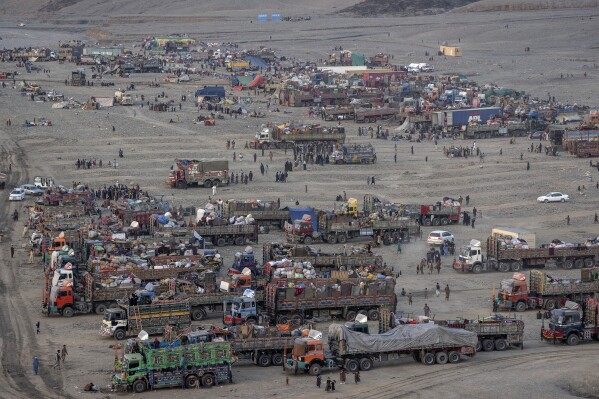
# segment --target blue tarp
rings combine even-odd
[[[312,226],[314,231],[318,231],[316,214],[313,208],[291,208],[290,206],[289,211],[291,220],[293,223],[293,221],[302,219],[303,215],[307,214],[311,216],[312,220]]]
[[[243,57],[246,58],[244,59],[250,62],[252,66],[260,68],[267,68],[268,66],[267,62],[263,59],[261,57],[248,55],[248,56]]]

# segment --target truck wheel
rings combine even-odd
[[[564,269],[570,270],[571,269],[574,267],[574,263],[573,260],[569,259],[568,259],[564,261],[564,266],[563,264]]]
[[[349,321],[354,321],[357,315],[357,312],[352,310],[348,310],[346,314],[346,320]]]
[[[188,188],[187,187],[187,185],[185,181],[178,181],[177,184],[177,188],[184,189]]]
[[[191,374],[193,375],[188,375],[185,380],[185,388],[190,389],[197,388],[199,384],[199,380],[198,376]]]
[[[440,224],[440,219],[436,218],[434,218],[432,222],[433,225],[435,226],[439,226]]]
[[[427,218],[423,220],[423,224],[426,226],[430,226],[431,225],[431,221],[430,218],[427,217]]]
[[[284,356],[280,353],[274,353],[272,356],[272,365],[275,366],[282,366],[284,362]]]
[[[442,218],[441,221],[441,225],[443,225],[444,226],[449,224],[449,219],[447,218]]]
[[[508,272],[510,268],[510,265],[506,262],[500,262],[498,268],[500,272]]]
[[[585,260],[584,258],[584,263],[585,267],[589,268],[593,266],[594,263],[592,258],[586,258]]]
[[[103,315],[106,310],[107,307],[106,306],[104,303],[100,303],[95,306],[95,313],[99,315]]]
[[[63,316],[69,318],[73,316],[74,314],[74,312],[72,308],[70,307],[65,307],[64,309],[63,307],[62,314]]]
[[[359,364],[360,370],[364,371],[368,371],[372,369],[373,367],[373,363],[371,359],[369,358],[363,358],[359,360]]]
[[[353,373],[359,371],[359,364],[357,360],[353,359],[348,359],[345,364],[345,369],[350,372]]]
[[[436,353],[435,358],[437,364],[446,364],[448,361],[448,356],[446,352],[442,351]]]
[[[422,363],[425,365],[429,366],[435,364],[435,355],[432,353],[428,352],[424,354],[424,355],[422,358]]]
[[[308,245],[312,244],[313,240],[311,236],[307,236],[305,237],[304,238],[304,244]]]
[[[547,311],[551,311],[555,309],[557,306],[557,302],[554,300],[550,299],[545,302],[544,307]]]
[[[278,324],[286,324],[290,321],[290,317],[287,315],[279,315],[278,318]]]
[[[327,243],[331,244],[335,244],[337,241],[337,236],[334,234],[329,234],[327,237]]]
[[[494,344],[495,346],[495,350],[499,351],[503,351],[507,349],[508,348],[508,344],[506,340],[504,339],[497,339]]]
[[[495,346],[493,340],[491,339],[484,339],[482,342],[482,347],[483,351],[493,351]]]
[[[293,314],[291,318],[293,324],[295,324],[299,325],[303,323],[303,316],[300,314]]]
[[[237,236],[236,238],[235,236],[234,242],[236,246],[240,246],[244,245],[245,241],[245,238],[242,236]]]
[[[476,347],[475,345],[475,350],[476,352],[480,352],[482,349],[482,341],[479,339],[477,342]]]
[[[204,310],[200,308],[198,308],[192,310],[191,316],[194,321],[200,321],[206,318],[206,314]]]
[[[211,374],[207,374],[203,375],[201,380],[202,386],[206,387],[210,387],[214,385],[215,381],[215,377]]]
[[[206,180],[205,182],[204,180],[204,187],[207,188],[212,188],[212,186],[213,186],[211,181],[210,180]]]
[[[268,354],[262,353],[264,354],[259,355],[258,360],[258,365],[262,367],[269,367],[271,364],[271,358],[269,354]]]
[[[577,334],[572,334],[568,336],[567,340],[567,344],[571,346],[575,346],[579,344],[580,340],[580,339]]]
[[[380,312],[376,309],[371,309],[367,314],[369,320],[376,321],[378,321],[380,318]]]
[[[147,389],[147,385],[145,381],[143,380],[139,380],[135,381],[132,387],[135,393],[141,393],[143,392]]]
[[[584,266],[584,260],[582,259],[577,259],[574,261],[574,265],[575,267],[580,269],[581,268]]]
[[[345,234],[341,234],[337,236],[337,241],[342,244],[347,242],[347,238]]]
[[[216,240],[216,245],[220,247],[225,246],[226,244],[226,239],[222,237]]]
[[[527,308],[527,306],[525,302],[523,301],[521,301],[516,304],[515,309],[518,312],[524,312]]]
[[[309,372],[310,375],[315,376],[321,374],[322,369],[321,365],[317,363],[312,363],[314,364],[310,365]]]
[[[511,265],[511,270],[514,272],[519,272],[521,269],[522,271],[522,266],[523,266],[521,262],[519,261],[513,261]]]
[[[460,360],[460,356],[459,352],[455,351],[450,351],[448,355],[448,361],[453,364],[458,363]]]
[[[478,274],[482,272],[482,266],[479,264],[475,264],[472,269],[472,272],[476,274]]]
[[[124,339],[126,338],[126,334],[125,330],[121,329],[117,329],[114,333],[114,338],[119,341]]]

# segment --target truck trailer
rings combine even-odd
[[[268,128],[264,128],[256,134],[256,138],[249,143],[250,148],[255,149],[292,149],[297,144],[315,142],[327,142],[343,144],[346,137],[344,127],[340,126],[305,125],[297,127],[293,127],[287,124]]]

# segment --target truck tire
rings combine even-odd
[[[584,267],[584,260],[582,259],[576,259],[574,262],[574,266],[579,269]]]
[[[207,315],[205,310],[202,308],[194,308],[196,309],[192,309],[191,316],[192,320],[196,321],[200,321],[205,319]]]
[[[460,356],[459,352],[455,351],[450,351],[448,355],[448,361],[453,364],[458,363],[460,360]]]
[[[207,387],[212,387],[215,383],[215,378],[213,374],[204,374],[201,379],[202,386]]]
[[[479,339],[477,342],[476,347],[475,345],[475,350],[476,352],[480,352],[482,349],[482,341]]]
[[[187,183],[184,181],[177,181],[177,188],[182,189],[186,189],[187,187]]]
[[[347,242],[347,237],[346,235],[342,233],[337,236],[337,242],[342,244]]]
[[[442,351],[435,353],[435,360],[437,364],[446,364],[448,361],[448,356],[446,352]]]
[[[499,271],[502,272],[508,272],[510,269],[510,264],[509,264],[506,262],[500,262],[498,268]]]
[[[422,356],[422,363],[425,365],[429,366],[435,364],[435,355],[429,351]]]
[[[207,188],[212,188],[213,185],[211,180],[207,180],[205,181],[204,182],[204,187]]]
[[[423,220],[423,225],[428,226],[432,225],[431,224],[431,222],[430,217],[429,219],[428,217]]]
[[[326,238],[327,243],[331,244],[335,244],[337,241],[337,237],[334,233],[330,233],[332,234],[327,235],[327,240]]]
[[[199,377],[195,375],[191,374],[193,375],[188,375],[185,379],[185,388],[187,389],[191,389],[198,388],[199,384]]]
[[[321,374],[322,369],[321,365],[317,363],[313,363],[312,365],[311,363],[309,370],[309,374],[313,376],[317,376],[317,375]]]
[[[114,333],[114,338],[119,341],[124,339],[126,338],[126,334],[125,330],[120,328],[121,329],[117,329]]]
[[[366,358],[361,358],[359,361],[359,366],[361,371],[368,371],[372,369],[373,367],[373,361],[369,358],[364,357]]]
[[[283,354],[279,353],[274,353],[272,356],[272,365],[275,366],[282,366],[284,363],[284,359],[285,361]]]
[[[511,263],[511,269],[513,272],[517,272],[521,271],[523,266],[521,261],[515,261]]]
[[[378,321],[380,318],[380,313],[378,309],[372,309],[368,311],[367,315],[369,320],[376,321]]]
[[[304,238],[304,244],[308,245],[312,244],[313,240],[311,236],[307,236],[305,237]]]
[[[345,368],[348,372],[353,373],[358,372],[360,367],[358,361],[354,359],[347,359],[345,363]]]
[[[478,274],[482,272],[482,265],[477,263],[478,264],[473,265],[472,270],[473,273]]]
[[[283,315],[279,315],[277,319],[278,324],[286,324],[290,321],[290,317],[288,315],[282,314]]]
[[[494,342],[492,339],[483,339],[482,343],[482,347],[483,351],[493,351],[495,347]]]
[[[593,266],[594,262],[592,258],[585,258],[584,260],[584,264],[586,268],[589,268]]]
[[[508,349],[509,346],[506,340],[501,338],[500,339],[496,339],[494,344],[496,352],[497,351],[503,351],[507,349]]]
[[[441,221],[441,225],[445,226],[449,224],[449,219],[447,218],[442,218]]]
[[[557,304],[556,300],[550,299],[545,302],[544,307],[547,311],[551,311],[557,308]]]
[[[244,245],[245,241],[245,238],[242,236],[237,236],[236,238],[235,236],[234,242],[236,246],[240,246]]]
[[[432,222],[433,226],[439,226],[441,223],[439,218],[434,218]]]
[[[527,304],[523,301],[519,301],[521,302],[517,302],[517,305],[516,303],[515,308],[516,312],[524,312],[527,308]]]
[[[348,310],[346,314],[346,321],[354,321],[357,315],[357,312],[353,310]]]
[[[73,316],[74,315],[74,311],[72,307],[68,306],[62,309],[62,315],[65,317],[69,318]]]
[[[226,239],[222,237],[221,237],[216,240],[216,246],[217,246],[221,247],[226,245]]]
[[[571,346],[575,346],[579,344],[580,340],[580,339],[577,334],[572,334],[568,336],[567,340],[567,344]]]
[[[147,385],[145,381],[140,379],[134,382],[132,386],[134,392],[138,393],[142,393],[143,392],[147,389]]]
[[[258,365],[262,367],[269,367],[271,364],[271,357],[269,354],[263,353],[264,354],[260,354],[258,358]]]
[[[564,262],[563,267],[568,270],[572,269],[574,267],[574,263],[572,259],[566,259]]]
[[[291,319],[293,323],[299,325],[303,323],[303,315],[302,315],[298,313],[293,315],[292,315]]]
[[[107,308],[106,304],[102,303],[100,303],[95,306],[95,313],[99,315],[103,315]]]
[[[257,324],[258,321],[256,316],[250,316],[246,318],[245,322],[248,324],[253,325]]]

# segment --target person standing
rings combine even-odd
[[[411,292],[409,292],[407,296],[408,297],[408,301],[409,305],[412,305],[413,303],[413,297]]]
[[[424,309],[424,314],[426,317],[430,317],[430,308],[426,302],[424,307],[423,311]]]
[[[11,258],[14,258],[15,249],[13,245],[11,244],[10,250]]]
[[[317,388],[321,388],[321,374],[318,374],[316,377],[316,384]]]
[[[36,323],[36,334],[39,334],[40,332],[40,323],[38,320]]]
[[[215,183],[212,187],[212,195],[215,196],[216,194],[216,185]]]
[[[440,293],[440,286],[438,282],[436,284],[436,297],[439,297]]]
[[[340,372],[340,384],[343,385],[346,383],[346,372],[344,368],[342,368]]]
[[[33,264],[34,253],[32,248],[31,250],[30,248],[29,254],[29,258],[28,262],[29,264]]]
[[[428,290],[429,289],[425,288],[424,293],[424,298],[427,299],[428,297]]]
[[[66,347],[64,344],[61,353],[61,358],[63,365],[68,354]]]
[[[360,381],[360,375],[359,371],[358,371],[354,373],[354,376],[355,384],[358,384]]]
[[[400,254],[402,253],[401,242],[401,240],[398,240],[397,247],[397,253]]]
[[[570,225],[570,216],[568,215],[567,214],[566,219],[567,225]],[[11,248],[11,255],[13,251],[12,250],[12,245]]]
[[[33,371],[35,375],[38,375],[39,367],[39,358],[38,360],[37,356],[34,356],[32,364],[33,368]]]
[[[450,293],[450,289],[448,285],[449,284],[446,284],[445,291],[445,298],[447,302],[449,299]]]
[[[325,390],[325,391],[329,392],[331,389],[331,380],[329,376],[326,381]]]
[[[466,200],[466,206],[470,205],[469,204],[470,198],[468,194],[465,198]]]
[[[53,367],[53,368],[57,368],[60,370],[61,355],[60,350],[57,350],[56,354],[55,355],[55,363]]]
[[[331,383],[331,391],[335,391],[335,388],[336,380],[332,380]]]

